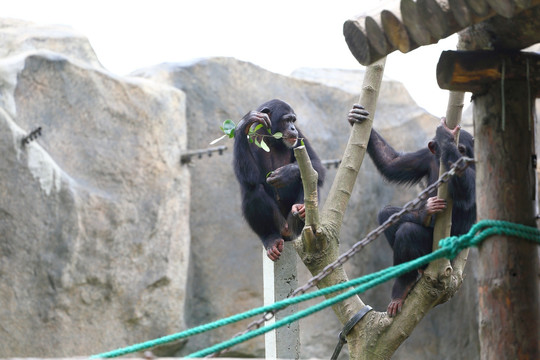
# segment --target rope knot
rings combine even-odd
[[[460,238],[456,236],[450,236],[439,241],[439,247],[448,251],[449,253],[449,259],[452,259],[456,257],[459,252],[465,248],[464,243],[463,241],[460,241]]]

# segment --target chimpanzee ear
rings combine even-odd
[[[431,152],[431,153],[436,154],[437,145],[435,141],[433,140],[431,140],[430,142],[429,140],[428,147]]]
[[[270,109],[267,107],[264,108],[259,112],[263,113],[270,114]]]

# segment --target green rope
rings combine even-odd
[[[277,310],[306,300],[340,291],[350,287],[358,286],[323,302],[277,321],[273,324],[262,327],[208,348],[188,355],[187,358],[203,357],[228,348],[277,328],[288,324],[310,315],[398,276],[414,270],[435,260],[444,257],[452,259],[463,249],[477,245],[486,238],[495,235],[504,235],[522,238],[540,243],[540,230],[535,228],[503,221],[489,220],[482,220],[472,227],[468,233],[458,237],[451,237],[440,240],[439,249],[427,255],[408,262],[387,268],[380,271],[309,293],[292,298],[288,298],[270,305],[261,307],[207,324],[192,328],[182,332],[131,346],[100,354],[91,356],[91,359],[115,357],[142,350],[211,330],[223,326],[246,319],[255,315]]]

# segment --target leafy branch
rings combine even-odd
[[[279,139],[283,138],[283,134],[279,132],[272,134],[271,129],[267,129],[268,135],[257,132],[263,127],[263,124],[259,124],[255,126],[256,127],[251,126],[247,135],[249,142],[254,144],[265,151],[269,153],[270,149],[264,140],[265,137],[271,137],[275,139]],[[233,120],[227,119],[220,128],[225,134],[209,143],[212,145],[218,142],[226,137],[230,138],[234,138],[235,135],[236,125]]]

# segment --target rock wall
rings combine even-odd
[[[4,53],[0,60],[0,293],[0,353],[2,357],[59,356],[87,355],[168,334],[184,327],[184,306],[189,248],[189,171],[179,166],[179,153],[186,146],[185,95],[177,89],[145,80],[117,77],[101,68],[86,39],[77,37],[63,29],[49,29],[19,22],[2,21],[0,27],[0,46]],[[21,144],[23,137],[38,126],[42,127],[42,136],[26,145]]]
[[[15,21],[0,20],[0,36],[0,170],[0,354],[8,357],[84,355],[104,351],[176,332],[262,305],[262,246],[241,217],[239,188],[232,170],[232,140],[222,142],[230,148],[221,156],[194,158],[189,165],[179,165],[181,151],[207,148],[212,140],[220,136],[219,126],[226,119],[239,120],[244,114],[266,100],[279,97],[292,105],[298,116],[298,124],[323,159],[340,159],[351,131],[346,116],[353,103],[357,101],[363,75],[361,71],[301,69],[290,77],[274,74],[252,64],[229,58],[204,59],[187,63],[163,64],[140,70],[127,77],[114,76],[102,68],[84,37],[65,29],[43,27]],[[431,311],[395,356],[400,359],[474,359],[478,357],[475,277],[469,276],[455,299]],[[396,149],[406,151],[422,148],[433,135],[439,120],[418,107],[401,84],[386,78],[382,86],[374,125]],[[404,204],[418,193],[418,187],[407,189],[386,184],[366,157],[347,211],[340,239],[344,252],[376,226],[376,213],[384,204]],[[329,358],[341,327],[330,309],[301,321],[301,358]],[[351,279],[390,265],[392,256],[386,241],[382,237],[345,265]],[[245,322],[189,339],[188,343],[174,345],[156,354],[180,356],[229,338],[246,327]],[[391,283],[368,292],[362,298],[377,310],[384,310],[389,300]],[[229,355],[263,356],[263,338],[258,338],[233,348]],[[20,140],[37,125],[42,127],[43,136],[23,147]],[[321,197],[324,203],[336,170],[330,167]],[[300,284],[309,278],[304,266],[299,264]]]

